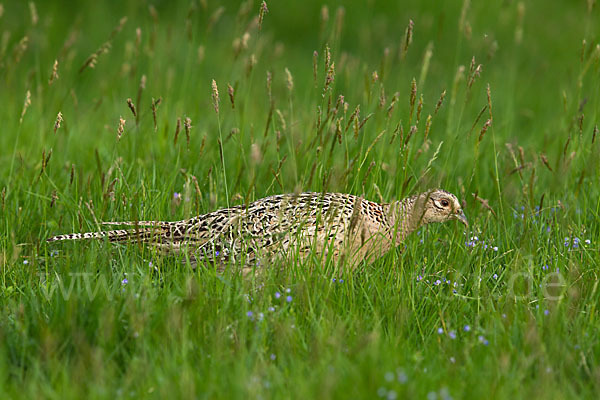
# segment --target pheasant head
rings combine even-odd
[[[419,225],[438,222],[445,222],[451,220],[458,220],[468,227],[468,222],[460,204],[456,196],[446,191],[437,189],[432,191],[423,193],[419,195],[415,203],[417,206],[412,212],[416,212],[416,216],[421,219]]]

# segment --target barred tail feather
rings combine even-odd
[[[143,228],[141,229],[127,229],[104,231],[80,233],[74,233],[54,236],[46,240],[49,242],[71,240],[82,240],[107,238],[111,242],[122,242],[149,241],[154,238],[159,238],[162,232],[159,230],[151,228]]]

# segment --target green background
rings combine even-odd
[[[600,378],[598,331],[599,139],[596,134],[600,95],[599,5],[591,1],[270,2],[259,30],[259,2],[4,2],[0,19],[0,186],[2,190],[0,252],[0,391],[11,397],[349,398],[550,398],[597,397]],[[275,266],[259,277],[243,278],[233,270],[219,275],[210,264],[194,271],[179,258],[162,256],[148,247],[102,243],[44,243],[54,234],[101,229],[100,221],[177,220],[279,193],[310,190],[352,193],[385,203],[439,186],[459,196],[471,225],[467,233],[456,222],[422,229],[397,250],[354,273],[316,262]],[[213,79],[219,90],[219,110],[215,110]],[[120,117],[126,120],[121,139],[116,139]],[[91,54],[97,55],[94,69],[85,64]],[[55,59],[59,76],[50,80]],[[155,122],[151,105],[159,97]],[[64,119],[54,131],[58,112]],[[409,19],[415,23],[407,41]],[[189,135],[182,124],[191,119]],[[132,98],[136,117],[127,106]],[[233,87],[234,107],[227,87]],[[182,126],[175,142],[178,118]]]

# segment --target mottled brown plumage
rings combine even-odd
[[[442,190],[432,190],[391,204],[378,204],[353,195],[337,193],[307,193],[279,195],[264,198],[249,204],[216,211],[185,220],[172,222],[146,221],[111,223],[106,224],[131,226],[135,228],[99,232],[77,233],[52,237],[49,241],[107,238],[111,242],[144,242],[168,252],[179,253],[186,252],[193,262],[210,261],[222,266],[232,263],[242,262],[246,268],[254,268],[276,258],[297,257],[302,261],[311,254],[323,260],[331,257],[336,262],[343,261],[346,267],[353,268],[363,261],[372,262],[403,242],[407,235],[426,224],[457,219],[467,225],[467,221],[456,197],[452,194]]]

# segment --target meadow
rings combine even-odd
[[[599,291],[600,136],[600,9],[595,0],[562,2],[541,1],[303,2],[166,1],[82,2],[5,1],[0,3],[0,232],[0,393],[3,398],[401,398],[597,398],[600,392]],[[458,195],[471,226],[452,223],[425,227],[390,254],[353,272],[316,261],[271,266],[260,276],[243,277],[233,268],[219,274],[210,263],[193,270],[185,259],[160,254],[148,247],[94,242],[45,243],[54,234],[103,229],[102,221],[178,220],[282,192],[330,191],[356,194],[377,202],[390,202],[438,186]]]

